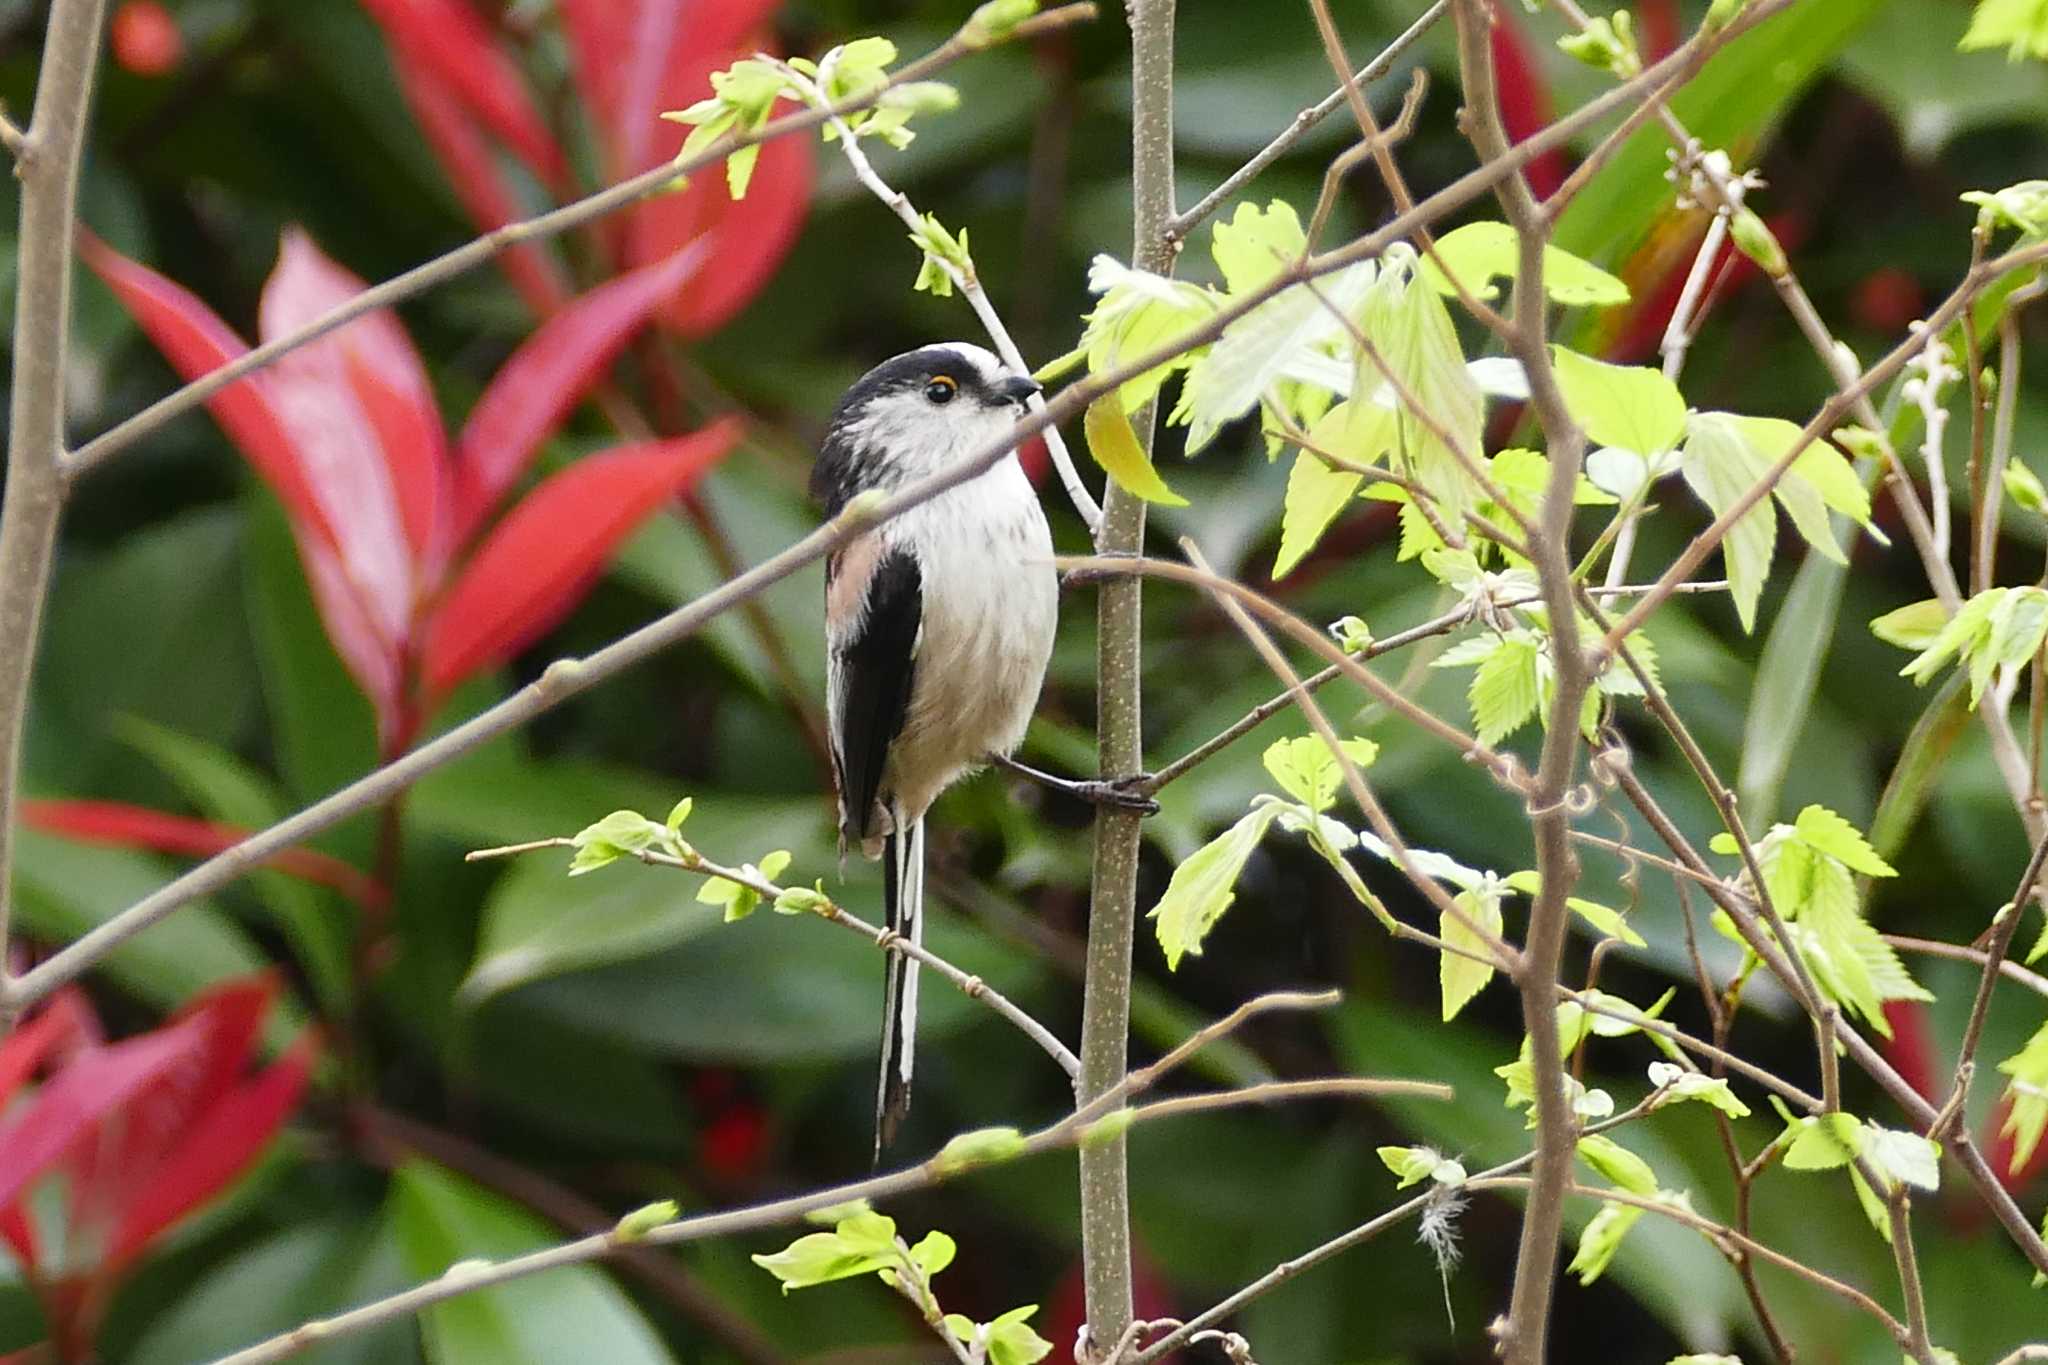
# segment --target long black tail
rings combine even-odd
[[[882,1040],[881,1072],[877,1095],[875,1156],[877,1163],[909,1111],[915,1051],[919,963],[912,958],[893,951],[886,955],[885,1009]],[[887,838],[885,856],[885,925],[913,944],[922,945],[924,884],[924,826],[922,818],[904,827],[900,824]]]

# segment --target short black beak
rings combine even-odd
[[[1012,375],[999,381],[993,387],[993,391],[998,397],[1021,405],[1031,397],[1042,391],[1042,385],[1029,376],[1016,376]]]

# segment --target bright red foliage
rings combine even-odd
[[[1554,114],[1548,82],[1541,69],[1541,54],[1533,50],[1509,4],[1495,4],[1491,36],[1491,47],[1502,121],[1511,144],[1520,142],[1549,125]],[[1531,160],[1523,174],[1535,196],[1546,197],[1561,185],[1567,175],[1569,163],[1561,150],[1553,149]]]
[[[691,248],[575,297],[517,350],[487,388],[452,448],[423,365],[401,323],[389,309],[369,313],[225,388],[208,403],[217,420],[286,507],[315,601],[337,652],[374,707],[385,753],[401,751],[450,689],[544,633],[574,606],[620,540],[668,498],[688,488],[733,442],[726,428],[593,458],[543,484],[465,564],[463,554],[547,439],[600,381],[625,342],[701,267],[704,248]],[[83,256],[186,380],[194,379],[246,352],[243,342],[193,294],[90,239]],[[302,231],[289,229],[261,301],[258,330],[267,341],[301,327],[362,293],[364,282],[325,256]]]
[[[685,107],[710,93],[710,74],[753,52],[773,47],[768,24],[780,0],[562,0],[554,7],[572,56],[572,72],[611,181],[626,178],[672,159],[687,131],[659,120],[660,112]],[[545,185],[566,197],[558,152],[534,113],[536,106],[508,53],[471,9],[457,0],[361,0],[387,37],[401,87],[464,207],[480,230],[495,228],[517,216],[517,197],[491,156],[492,140],[526,164]],[[805,138],[784,138],[764,146],[747,198],[734,203],[719,175],[699,176],[684,188],[642,202],[596,233],[615,268],[638,268],[669,260],[688,246],[703,250],[702,270],[665,302],[661,315],[670,328],[693,338],[718,329],[759,292],[796,239],[811,191],[813,150]],[[535,310],[548,314],[562,304],[561,272],[551,257],[524,246],[502,258],[515,286]]]
[[[21,803],[20,814],[23,825],[80,842],[135,848],[202,858],[213,856],[247,839],[252,832],[230,824],[206,821],[119,802],[84,800],[26,800]],[[317,850],[292,848],[272,856],[269,865],[311,883],[327,886],[366,906],[380,907],[389,902],[388,890],[350,864]],[[0,1095],[5,1093],[5,1071],[0,1067]]]
[[[278,988],[275,978],[268,974],[216,986],[154,1031],[102,1045],[97,1022],[81,994],[61,992],[0,1046],[0,1175],[0,1232],[26,1268],[66,1358],[86,1359],[113,1286],[155,1238],[220,1193],[260,1155],[297,1105],[317,1054],[313,1037],[303,1034],[279,1059],[255,1075],[246,1075]],[[48,1204],[28,1200],[37,1184],[54,1175],[64,1178],[61,1231],[40,1221]],[[16,1101],[21,1087],[38,1071],[45,1077],[30,1096]]]

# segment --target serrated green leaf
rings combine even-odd
[[[1176,869],[1163,896],[1147,915],[1156,921],[1155,931],[1170,970],[1175,969],[1184,954],[1200,954],[1203,938],[1234,900],[1234,885],[1245,864],[1282,807],[1269,804],[1255,808],[1225,832],[1187,858]]]
[[[1648,367],[1614,365],[1592,359],[1561,346],[1552,346],[1553,366],[1569,414],[1591,441],[1651,457],[1674,448],[1685,433],[1686,405],[1678,388],[1659,370]]]
[[[1478,740],[1490,746],[1535,718],[1541,701],[1540,653],[1536,638],[1526,632],[1518,631],[1499,637],[1494,648],[1479,662],[1467,693]]]
[[[1896,870],[1881,858],[1854,826],[1836,812],[1817,804],[1809,804],[1798,813],[1794,827],[1799,837],[1812,848],[1844,864],[1853,871],[1875,877],[1897,876]]]
[[[1467,949],[1481,960],[1450,952],[1440,952],[1441,1018],[1448,1023],[1494,976],[1490,945],[1453,915],[1441,914],[1438,933],[1446,944]],[[1474,922],[1498,938],[1503,927],[1500,894],[1482,889],[1460,891],[1453,900]]]
[[[1417,280],[1414,252],[1399,244],[1389,249],[1361,309],[1360,325],[1378,357],[1361,348],[1352,390],[1353,401],[1369,401],[1390,386],[1380,369],[1382,362],[1429,420],[1425,422],[1397,392],[1391,401],[1398,403],[1396,461],[1436,500],[1438,513],[1446,525],[1459,526],[1477,498],[1477,486],[1446,442],[1447,437],[1467,458],[1479,458],[1484,401],[1466,365],[1453,323],[1436,291]]]
[[[1520,266],[1520,243],[1514,229],[1505,222],[1481,221],[1459,227],[1436,239],[1434,257],[1423,257],[1422,270],[1434,288],[1447,296],[1457,291],[1438,264],[1439,260],[1474,298],[1489,299],[1495,297],[1494,278],[1514,278]],[[1558,247],[1546,246],[1543,258],[1544,292],[1555,302],[1569,306],[1613,306],[1629,302],[1629,289],[1620,279]]]
[[[1151,353],[1206,322],[1220,305],[1222,296],[1202,287],[1130,268],[1106,255],[1097,255],[1090,265],[1088,289],[1101,297],[1088,316],[1082,342],[1092,374],[1101,375],[1121,367],[1122,363]],[[1168,363],[1125,381],[1118,390],[1124,412],[1136,411],[1153,398],[1168,375],[1192,365],[1205,348],[1196,347]]]
[[[2012,1142],[2011,1172],[2016,1174],[2027,1165],[2048,1126],[2048,1024],[2044,1024],[2017,1053],[2000,1062],[1997,1069],[2009,1078],[2004,1095],[2009,1107],[2002,1132]]]
[[[1239,202],[1229,219],[1218,218],[1212,230],[1211,255],[1231,294],[1247,294],[1263,286],[1291,262],[1300,258],[1306,250],[1306,236],[1295,209],[1284,200],[1274,199],[1263,209],[1251,202]]]
[[[1117,395],[1106,394],[1089,405],[1084,416],[1084,435],[1089,449],[1098,464],[1124,490],[1145,501],[1166,506],[1187,507],[1187,500],[1175,493],[1160,476],[1140,441]]]
[[[1969,28],[1958,45],[1963,51],[2005,47],[2010,61],[2017,61],[2027,56],[2048,60],[2048,0],[1979,0]]]
[[[1793,1136],[1782,1157],[1783,1165],[1792,1170],[1825,1170],[1847,1165],[1862,1153],[1865,1135],[1863,1124],[1854,1116],[1840,1111],[1803,1118],[1792,1129]]]
[[[1348,470],[1332,467],[1306,449],[1296,455],[1284,502],[1281,540],[1272,575],[1276,580],[1290,573],[1311,550],[1357,492],[1364,476]],[[1354,404],[1347,400],[1332,407],[1308,431],[1311,447],[1361,466],[1373,465],[1385,457],[1397,437],[1397,417],[1393,411],[1373,403]]]

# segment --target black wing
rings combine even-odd
[[[834,745],[840,768],[843,837],[856,843],[869,837],[871,820],[891,744],[903,727],[912,688],[914,657],[922,615],[921,576],[915,558],[897,551],[887,551],[875,562],[856,627],[835,645],[833,662],[840,674],[839,710],[832,718]]]

